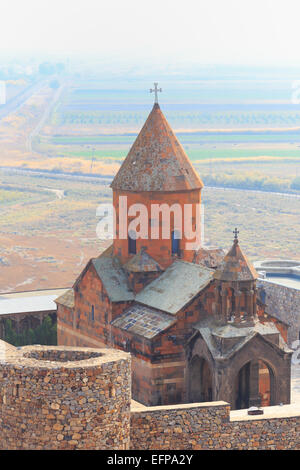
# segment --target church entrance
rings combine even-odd
[[[189,387],[189,402],[201,402],[212,401],[212,376],[210,367],[208,363],[204,358],[200,358],[199,356],[195,356],[192,360],[190,364]]]
[[[238,374],[236,388],[236,404],[235,408],[238,409],[249,408],[250,398],[250,362],[241,368]]]
[[[269,406],[274,404],[274,375],[270,367],[262,360],[258,360],[256,361],[251,361],[245,364],[240,370],[237,375],[235,386],[235,409],[239,409],[248,408],[252,406]]]

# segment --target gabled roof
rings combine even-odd
[[[132,334],[136,334],[144,337],[150,339],[168,328],[177,321],[175,318],[150,307],[138,304],[134,304],[127,309],[111,323],[116,327],[129,332]]]
[[[213,270],[200,265],[183,261],[175,261],[172,265],[167,268],[165,272],[149,284],[140,292],[136,295],[136,301],[143,304],[174,315],[179,311],[187,304],[201,291],[209,284],[213,277]]]
[[[139,253],[138,253],[130,259],[129,260],[123,267],[128,271],[133,272],[161,272],[164,270],[163,269],[158,262],[153,259],[144,249],[141,249]]]
[[[235,239],[232,247],[228,253],[225,257],[219,268],[215,271],[214,275],[214,279],[225,281],[252,281],[257,279],[258,275],[255,269],[251,263],[250,263],[240,247],[237,239]]]
[[[73,308],[74,306],[74,291],[73,289],[69,289],[62,295],[55,300],[55,303],[58,304],[63,305],[69,308]]]
[[[127,282],[126,276],[117,259],[116,258],[106,257],[105,256],[92,259],[91,261],[98,275],[101,280],[109,298],[113,302],[125,301],[129,301],[134,299],[134,294],[129,288]]]
[[[79,276],[74,284],[73,288],[74,290],[90,267],[93,266],[97,275],[101,281],[111,302],[129,301],[134,299],[134,293],[128,287],[126,275],[120,264],[118,258],[113,256],[113,246],[111,245],[96,258],[91,258]]]
[[[214,320],[206,319],[193,326],[193,328],[199,332],[206,343],[208,348],[215,359],[220,359],[229,358],[242,349],[246,344],[257,336],[258,336],[265,341],[272,347],[283,352],[288,353],[292,352],[283,340],[278,329],[276,328],[275,324],[271,322],[263,324],[261,322],[257,322],[254,326],[244,327],[229,324],[221,326],[215,323]],[[276,338],[279,343],[274,342],[274,338]]]
[[[147,191],[181,191],[186,190],[199,189],[203,187],[203,183],[194,169],[190,161],[183,148],[176,137],[157,103],[156,102],[145,123],[111,185],[113,189],[138,192]]]

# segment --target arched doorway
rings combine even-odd
[[[212,376],[210,367],[207,360],[196,355],[192,360],[190,364],[189,379],[189,402],[201,402],[212,401]]]
[[[254,361],[250,361],[243,366],[238,372],[235,383],[235,409],[249,408],[251,406],[269,406],[275,404],[275,391],[274,374],[271,368],[267,363],[260,359]]]
[[[270,406],[274,404],[274,375],[272,370],[264,361],[259,361],[259,394],[261,402],[261,406]]]

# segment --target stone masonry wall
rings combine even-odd
[[[138,450],[152,449],[161,450],[168,450],[214,448],[220,446],[221,442],[220,436],[224,425],[226,425],[228,420],[230,407],[224,402],[214,402],[219,404],[214,407],[207,403],[203,404],[175,405],[168,406],[132,408],[131,419],[131,441],[130,445],[131,449]]]
[[[288,333],[288,343],[290,347],[294,340],[299,339],[300,327],[300,290],[287,287],[264,280],[260,279],[257,283],[258,288],[263,289],[265,293],[265,302],[267,306],[266,309],[267,312],[280,320],[289,324]]]
[[[67,347],[33,346],[15,349],[0,340],[0,449],[129,449],[129,439],[131,388],[131,379],[130,356],[125,352],[103,349],[85,349]]]
[[[260,419],[248,416],[238,420],[230,421],[230,406],[224,402],[207,403],[153,407],[147,408],[140,405],[133,407],[131,417],[131,449],[138,450],[150,449],[163,450],[207,450],[211,449],[224,450],[228,449],[247,450],[300,449],[300,409],[295,410],[295,416],[267,418]],[[282,415],[287,408],[282,406]],[[270,407],[274,409],[279,407]]]
[[[248,416],[245,410],[230,411],[229,403],[215,402],[149,407],[133,402],[130,410],[131,399],[130,386],[131,378],[130,355],[119,350],[40,346],[28,346],[18,349],[0,340],[0,449],[82,449],[133,450],[153,449],[157,450],[248,449],[268,450],[275,449],[300,449],[300,404],[264,408],[264,415]]]

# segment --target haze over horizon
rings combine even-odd
[[[17,0],[11,0],[2,7],[2,22],[0,32],[0,53],[14,61],[14,57],[58,56],[65,58],[84,56],[87,62],[94,58],[100,62],[115,64],[125,64],[149,68],[153,65],[159,67],[165,64],[186,64],[190,67],[215,64],[225,65],[295,67],[300,65],[299,49],[300,31],[298,23],[300,4],[295,0],[226,0],[212,0],[201,3],[195,0],[187,0],[184,4],[178,0],[152,1],[148,3],[135,0],[105,2],[94,0],[81,1],[77,0],[28,0],[24,2]]]

